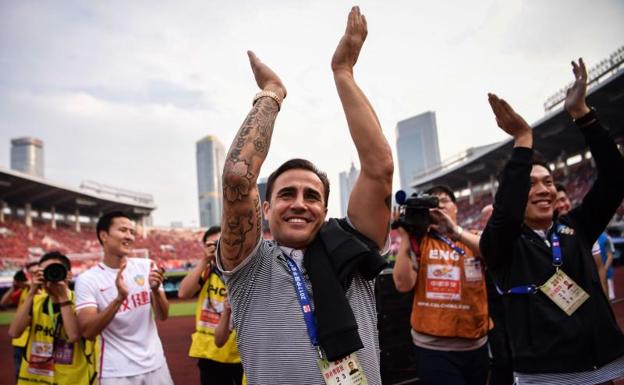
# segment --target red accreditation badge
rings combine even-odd
[[[452,300],[457,301],[461,300],[461,274],[459,266],[437,264],[429,264],[427,267],[426,292],[426,299],[445,300]]]
[[[34,341],[32,343],[27,371],[32,374],[50,377],[53,377],[54,373],[53,348],[53,343]]]
[[[223,310],[223,301],[214,300],[210,300],[207,296],[202,303],[201,313],[198,322],[198,326],[215,329],[219,323],[220,318],[220,314]]]

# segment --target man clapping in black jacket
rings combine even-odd
[[[624,376],[624,338],[602,289],[591,253],[592,245],[614,214],[624,195],[624,160],[613,140],[601,125],[596,113],[585,104],[587,75],[583,60],[572,64],[576,81],[568,91],[564,106],[584,136],[596,164],[597,179],[579,207],[553,220],[556,191],[552,175],[547,165],[532,161],[533,136],[531,127],[503,100],[490,93],[489,100],[499,127],[515,139],[513,152],[503,171],[495,200],[493,213],[482,235],[480,247],[490,272],[503,293],[514,371],[518,384],[556,383],[593,384],[606,382]]]

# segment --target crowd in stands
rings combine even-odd
[[[75,231],[73,224],[57,223],[56,229],[48,222],[33,221],[32,227],[27,227],[22,218],[14,218],[8,217],[0,226],[0,271],[13,270],[19,269],[27,261],[31,259],[37,259],[47,251],[59,251],[67,255],[91,253],[95,256],[100,256],[101,248],[95,236],[95,230],[93,226],[81,224],[81,232]],[[135,249],[144,249],[149,252],[149,256],[169,270],[182,269],[188,268],[189,260],[195,260],[202,254],[201,245],[198,240],[201,236],[201,231],[185,229],[150,229],[146,237],[138,236],[135,245]],[[72,267],[75,272],[79,272],[93,265],[98,259],[86,260],[73,261]]]

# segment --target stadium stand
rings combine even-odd
[[[481,209],[493,201],[493,193],[497,186],[497,176],[511,152],[514,141],[510,138],[503,141],[469,149],[443,163],[416,176],[412,184],[415,190],[422,191],[434,185],[443,184],[453,189],[458,197],[459,223],[466,228],[482,228],[485,223],[479,223],[478,219]],[[573,205],[578,204],[590,187],[595,175],[591,157],[587,151],[582,135],[575,128],[563,109],[560,96],[552,96],[545,105],[547,115],[532,125],[535,141],[534,148],[551,166],[556,182],[565,184]],[[624,50],[621,48],[606,61],[602,62],[593,71],[588,97],[589,104],[596,108],[601,120],[622,149],[624,142],[624,98],[622,92],[624,88],[624,63],[623,54]],[[621,219],[615,218],[615,223],[621,223]],[[618,212],[624,213],[622,206]]]

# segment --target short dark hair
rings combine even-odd
[[[551,170],[548,164],[546,157],[536,150],[534,150],[531,162],[532,167],[536,165],[543,167],[551,174],[552,174]]]
[[[285,172],[292,169],[300,169],[310,171],[317,175],[321,181],[324,187],[324,204],[326,208],[328,205],[328,200],[330,189],[330,184],[326,174],[318,169],[313,163],[305,159],[295,158],[296,159],[291,159],[285,162],[269,176],[267,183],[266,195],[265,199],[270,202],[273,186],[276,179]]]
[[[71,270],[71,263],[68,257],[58,251],[53,251],[47,253],[43,255],[39,261],[39,265],[46,261],[54,259],[59,261],[65,266],[68,271]]]
[[[214,234],[222,232],[221,231],[221,227],[219,226],[212,226],[208,228],[204,234],[202,239],[202,243],[205,243],[208,237]]]
[[[546,162],[539,159],[533,159],[531,164],[532,168],[534,166],[540,166],[546,169],[549,173],[550,174],[552,174],[552,172],[549,166]]]
[[[567,194],[567,191],[564,185],[559,183],[558,182],[555,186],[557,192],[561,192],[561,191]]]
[[[99,243],[103,244],[102,240],[100,237],[100,232],[103,231],[108,232],[111,226],[114,219],[121,217],[131,220],[133,219],[128,214],[121,211],[113,211],[104,214],[100,217],[97,223],[96,228],[96,233]]]
[[[445,185],[436,185],[426,190],[425,193],[429,195],[435,195],[443,193],[449,196],[449,198],[454,202],[452,203],[456,203],[456,198],[454,193],[452,189],[449,187]]]

